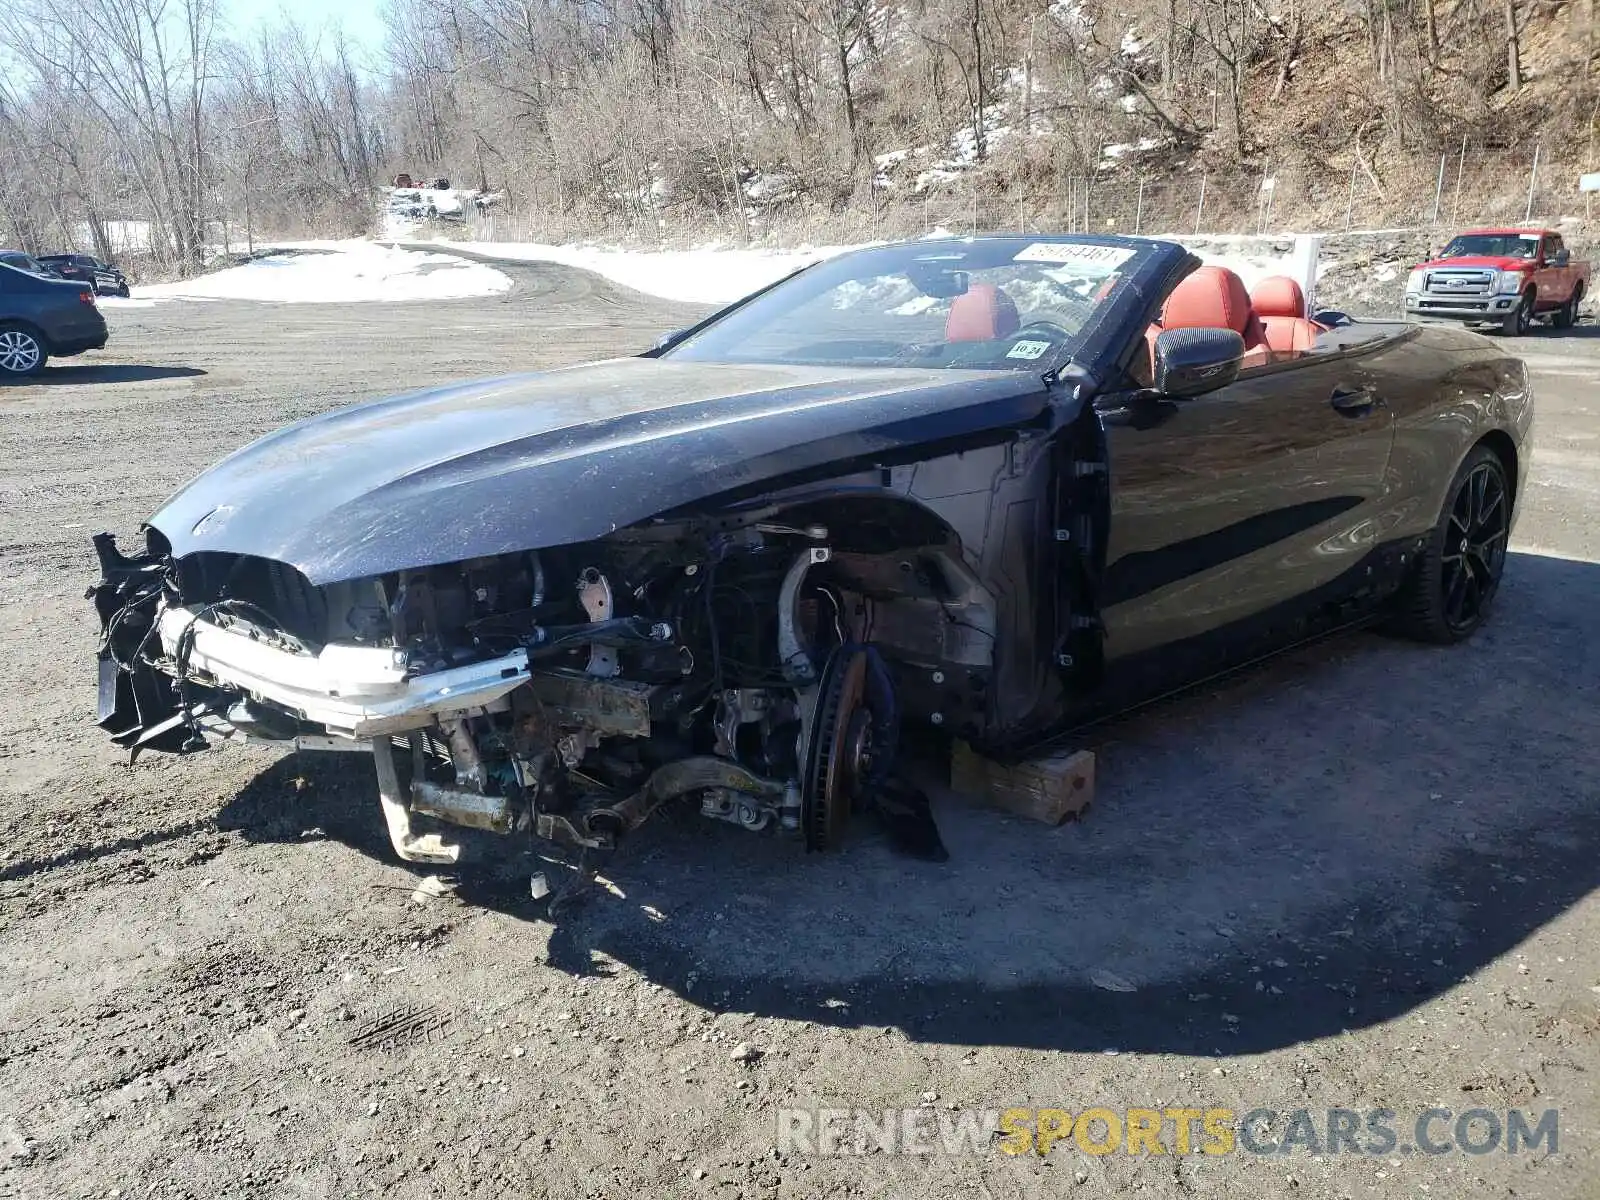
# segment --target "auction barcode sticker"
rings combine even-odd
[[[1068,242],[1039,242],[1028,245],[1013,257],[1015,262],[1041,262],[1055,264],[1068,264],[1112,271],[1119,267],[1134,255],[1135,251],[1131,248]]]

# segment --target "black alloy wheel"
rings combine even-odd
[[[1402,594],[1401,630],[1422,640],[1447,644],[1461,641],[1472,634],[1488,616],[1503,573],[1512,511],[1512,498],[1505,468],[1493,450],[1481,445],[1470,454],[1457,473],[1440,520],[1428,540],[1413,577]]]

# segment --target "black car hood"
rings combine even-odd
[[[1039,377],[1026,372],[812,367],[704,363],[631,358],[542,373],[493,378],[352,406],[288,426],[233,454],[174,495],[150,521],[178,557],[212,551],[254,555],[291,564],[317,584],[478,557],[585,541],[686,504],[828,463],[1022,423],[1039,415],[1049,397]]]

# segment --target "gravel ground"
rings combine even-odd
[[[517,288],[495,300],[341,307],[177,303],[111,310],[112,346],[0,394],[0,954],[0,1196],[1010,1196],[1051,1194],[1247,1197],[1600,1196],[1600,810],[1599,401],[1600,340],[1592,326],[1523,342],[1541,394],[1536,460],[1497,617],[1469,646],[1439,652],[1366,635],[1337,639],[1100,730],[1098,799],[1086,822],[1051,831],[941,795],[935,805],[953,860],[938,867],[896,859],[871,831],[828,858],[685,816],[648,825],[606,869],[610,887],[551,926],[519,877],[432,885],[387,853],[367,762],[355,755],[289,756],[234,749],[128,766],[92,725],[91,533],[132,530],[170,490],[228,450],[288,420],[394,390],[640,348],[694,314],[565,269],[506,264]],[[1015,1106],[1271,1109],[1395,1109],[1399,1145],[1386,1153],[1087,1155],[1068,1138],[1048,1154],[824,1155],[777,1147],[784,1107],[931,1108],[934,1118]],[[1415,1115],[1428,1108],[1560,1111],[1557,1152],[1406,1154]]]

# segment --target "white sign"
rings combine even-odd
[[[1600,192],[1600,173],[1590,173],[1579,176],[1579,192]]]
[[[1030,244],[1014,256],[1015,262],[1038,262],[1099,268],[1109,271],[1115,270],[1134,255],[1134,249],[1120,247],[1069,242],[1041,242]]]

